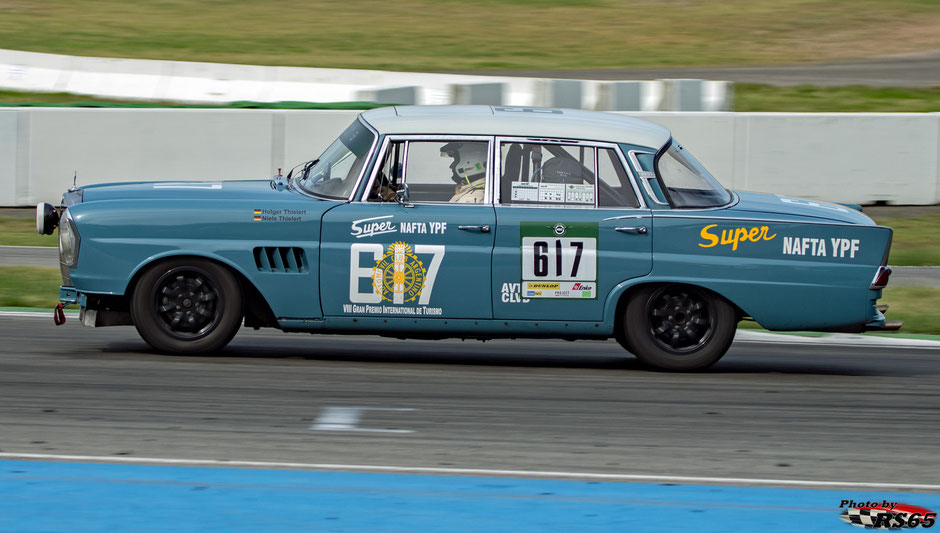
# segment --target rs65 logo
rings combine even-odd
[[[923,527],[930,528],[935,524],[937,513],[922,507],[900,503],[886,502],[882,504],[865,502],[866,504],[855,506],[850,505],[841,515],[843,520],[853,525],[874,529],[894,529]]]

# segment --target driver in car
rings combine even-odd
[[[456,183],[454,196],[448,201],[452,203],[480,203],[484,201],[484,195],[487,155],[487,144],[479,142],[450,142],[441,147],[440,152],[441,157],[451,157],[453,161],[450,166],[452,173],[451,179]]]

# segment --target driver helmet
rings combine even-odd
[[[440,152],[441,157],[451,157],[453,161],[450,166],[453,181],[458,184],[466,184],[485,177],[487,156],[487,143],[479,142],[450,142],[441,147]]]

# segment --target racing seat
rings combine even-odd
[[[522,147],[518,144],[512,144],[508,150],[506,157],[502,175],[500,179],[500,193],[501,203],[509,203],[508,201],[511,197],[511,186],[513,181],[519,181],[520,172],[524,155]]]

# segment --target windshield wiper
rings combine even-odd
[[[302,171],[302,176],[299,180],[304,183],[309,176],[309,172],[311,168],[317,164],[320,160],[319,158],[311,160],[305,163]]]

